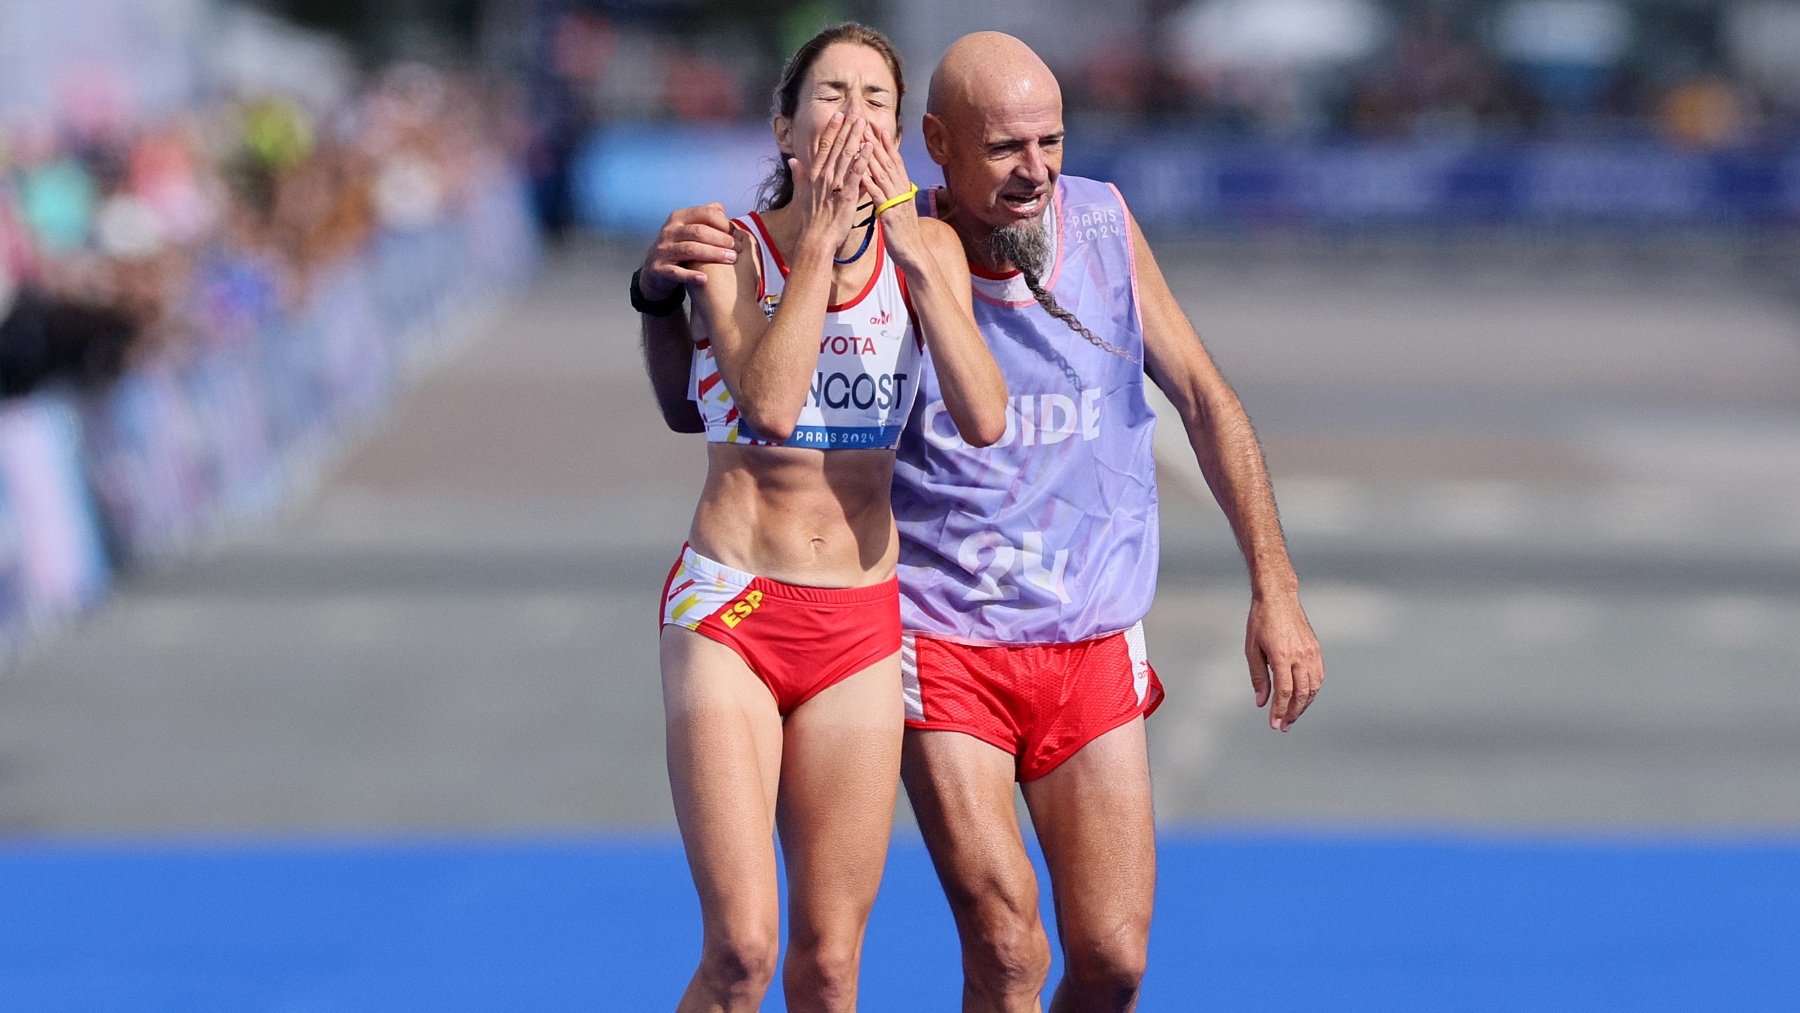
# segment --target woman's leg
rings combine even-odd
[[[783,726],[771,693],[731,648],[680,627],[664,626],[661,635],[661,661],[667,737],[667,762],[675,810],[703,914],[703,948],[700,963],[679,1005],[678,1011],[755,1011],[775,972],[779,946],[779,899],[772,837],[778,780],[782,763]]]
[[[779,823],[789,891],[789,949],[784,968],[784,985],[789,1013],[854,1010],[861,943],[885,862],[895,806],[904,714],[897,653],[814,696],[788,716],[782,762]]]

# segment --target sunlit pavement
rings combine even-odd
[[[1782,971],[1800,958],[1800,694],[1793,690],[1800,640],[1800,318],[1793,306],[1724,278],[1571,274],[1547,265],[1476,274],[1420,256],[1409,265],[1275,261],[1202,252],[1165,255],[1164,266],[1262,431],[1329,675],[1325,695],[1292,735],[1271,734],[1252,707],[1241,651],[1246,594],[1240,562],[1171,426],[1163,431],[1164,569],[1149,643],[1170,699],[1150,725],[1164,842],[1147,1009],[1788,1009],[1798,1002]],[[310,501],[272,527],[126,584],[105,607],[0,679],[0,933],[0,1009],[667,1009],[693,958],[698,931],[663,781],[652,600],[685,528],[702,465],[697,444],[659,431],[640,375],[622,255],[590,249],[558,261],[534,293],[481,326],[466,350],[434,370]],[[864,1009],[953,1009],[957,960],[950,923],[923,855],[902,836],[869,934]]]

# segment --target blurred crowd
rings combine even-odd
[[[1051,1],[1040,12],[1040,45],[1063,81],[1070,114],[1152,125],[1176,125],[1251,136],[1464,139],[1651,137],[1691,149],[1788,142],[1800,136],[1800,2],[1757,0],[1702,4],[1673,0],[1309,0],[1143,0],[1122,4],[1077,43],[1051,45],[1081,4]],[[774,80],[792,33],[752,4],[737,24],[729,9],[710,12],[703,26],[676,12],[666,20],[612,18],[595,9],[569,11],[551,26],[543,47],[559,113],[588,122],[733,120],[765,116],[767,83]],[[997,2],[970,0],[970,17],[1000,20]],[[794,24],[823,24],[811,4]],[[889,14],[903,23],[910,5],[896,2]]]
[[[1169,19],[1166,45],[1153,49],[1125,39],[1102,49],[1076,73],[1076,107],[1150,121],[1177,121],[1228,132],[1280,136],[1452,139],[1536,139],[1655,138],[1678,147],[1707,149],[1790,141],[1800,136],[1800,4],[1632,5],[1612,0],[1526,0],[1509,4],[1379,4],[1363,0],[1213,0],[1192,5]]]
[[[507,158],[524,134],[504,107],[470,81],[418,65],[401,65],[383,73],[341,107],[320,110],[280,96],[237,100],[137,123],[118,117],[76,117],[0,129],[0,396],[13,397],[56,382],[95,389],[146,357],[193,358],[219,346],[248,342],[263,325],[305,303],[313,281],[322,271],[364,246],[373,229],[417,230],[438,221],[466,197],[485,160]]]

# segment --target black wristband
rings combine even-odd
[[[660,300],[650,300],[642,293],[639,283],[641,268],[633,272],[630,282],[630,303],[637,312],[654,317],[668,317],[677,312],[681,307],[686,295],[685,286],[678,285],[672,294]]]

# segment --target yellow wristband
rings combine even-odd
[[[914,182],[910,186],[908,191],[886,201],[877,207],[874,213],[877,217],[888,210],[912,199],[919,193],[919,186]]]

